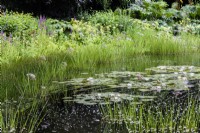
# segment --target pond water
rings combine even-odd
[[[111,64],[106,64],[96,67],[88,66],[85,63],[82,68],[77,71],[69,71],[69,76],[66,81],[52,81],[52,85],[58,90],[52,93],[53,97],[47,105],[47,111],[43,120],[38,128],[37,133],[49,133],[53,132],[60,133],[124,133],[132,132],[127,127],[127,123],[118,119],[108,117],[108,120],[102,111],[104,111],[110,107],[113,112],[116,105],[124,105],[121,107],[126,107],[133,104],[141,109],[141,105],[143,105],[147,108],[162,107],[165,111],[165,107],[171,106],[171,102],[175,106],[179,107],[183,110],[189,106],[188,101],[189,97],[195,101],[194,110],[198,112],[200,107],[199,103],[200,99],[199,95],[200,81],[200,57],[199,53],[194,55],[178,56],[149,56],[133,57],[130,59],[121,61]],[[197,132],[200,130],[200,122],[194,131]],[[122,110],[117,110],[115,114],[119,114]],[[109,115],[109,111],[107,111],[107,115]]]

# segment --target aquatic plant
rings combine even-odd
[[[31,103],[25,103],[25,101],[23,101],[18,104],[17,101],[10,101],[6,100],[8,101],[3,102],[1,106],[1,114],[0,116],[2,132],[11,132],[9,133],[18,132],[35,132],[38,126],[42,120],[44,116],[45,103],[41,110],[38,110],[38,109],[40,105],[39,105],[37,100],[31,100],[31,102],[29,101]]]
[[[189,98],[188,105],[185,109],[181,105],[177,107],[176,108],[173,102],[172,105],[165,105],[165,107],[159,106],[154,107],[153,103],[149,105],[144,103],[145,104],[135,104],[133,101],[133,104],[119,104],[112,106],[99,106],[101,107],[101,111],[103,115],[104,120],[107,121],[117,123],[121,122],[119,123],[125,122],[128,130],[130,133],[133,132],[171,132],[175,131],[184,132],[198,132],[199,114],[199,102],[191,98]]]

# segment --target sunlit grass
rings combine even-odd
[[[110,123],[117,123],[119,124],[123,122],[125,123],[127,128],[130,133],[135,132],[161,132],[163,133],[167,131],[168,132],[172,132],[176,131],[183,132],[197,132],[199,127],[199,112],[200,108],[198,99],[192,99],[192,97],[189,99],[187,107],[182,107],[181,105],[177,105],[177,106],[173,103],[164,107],[159,106],[155,106],[146,104],[140,104],[138,105],[137,103],[121,104],[114,103],[113,105],[100,106],[104,121]]]

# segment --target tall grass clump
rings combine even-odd
[[[148,27],[150,25],[146,25],[147,27],[147,28],[143,28],[146,26],[144,24],[144,27],[139,26],[139,29],[138,27],[133,30],[127,32],[131,36],[135,43],[136,48],[138,47],[140,52],[140,48],[142,52],[143,50],[143,54],[162,55],[166,55],[171,54],[169,55],[179,54],[181,55],[182,54],[194,52],[198,52],[200,49],[199,50],[200,38],[199,40],[198,36],[194,36],[183,34],[179,36],[174,36],[168,32],[163,31],[157,32],[156,31],[149,28]]]
[[[1,116],[2,132],[11,132],[9,133],[18,132],[35,132],[40,123],[44,116],[45,104],[43,106],[40,110],[39,107],[40,106],[37,100],[29,101],[30,102],[20,101],[18,104],[17,101],[8,101],[8,100],[3,103],[2,104]]]
[[[178,103],[172,103],[168,105],[162,106],[161,107],[162,103],[158,106],[154,106],[152,103],[144,104],[139,103],[135,102],[131,102],[127,104],[122,103],[120,104],[115,103],[112,105],[100,106],[102,114],[103,114],[103,120],[104,120],[111,123],[125,123],[127,129],[130,133],[135,132],[163,132],[161,133],[168,132],[198,132],[199,128],[199,114],[200,106],[198,99],[193,99],[191,96],[186,106],[184,105],[178,105]]]

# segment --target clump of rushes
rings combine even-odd
[[[37,100],[34,100],[28,103],[24,103],[24,101],[17,103],[17,101],[8,101],[8,100],[3,103],[2,104],[2,108],[0,116],[0,124],[2,132],[7,132],[11,133],[20,132],[35,132],[37,128],[41,122],[44,116],[44,112],[46,105],[44,104],[43,108],[40,110],[38,110],[39,106],[39,104]],[[17,104],[19,105],[16,105]]]
[[[117,104],[111,105],[101,106],[101,111],[103,116],[103,120],[104,120],[110,123],[119,123],[117,124],[125,123],[127,128],[130,133],[137,132],[163,132],[161,133],[168,132],[198,132],[199,125],[199,121],[200,115],[199,117],[200,106],[199,101],[194,99],[190,98],[186,107],[180,107],[182,106],[175,107],[177,106],[173,103],[170,105],[166,105],[165,107],[148,105],[135,103],[123,104]]]

